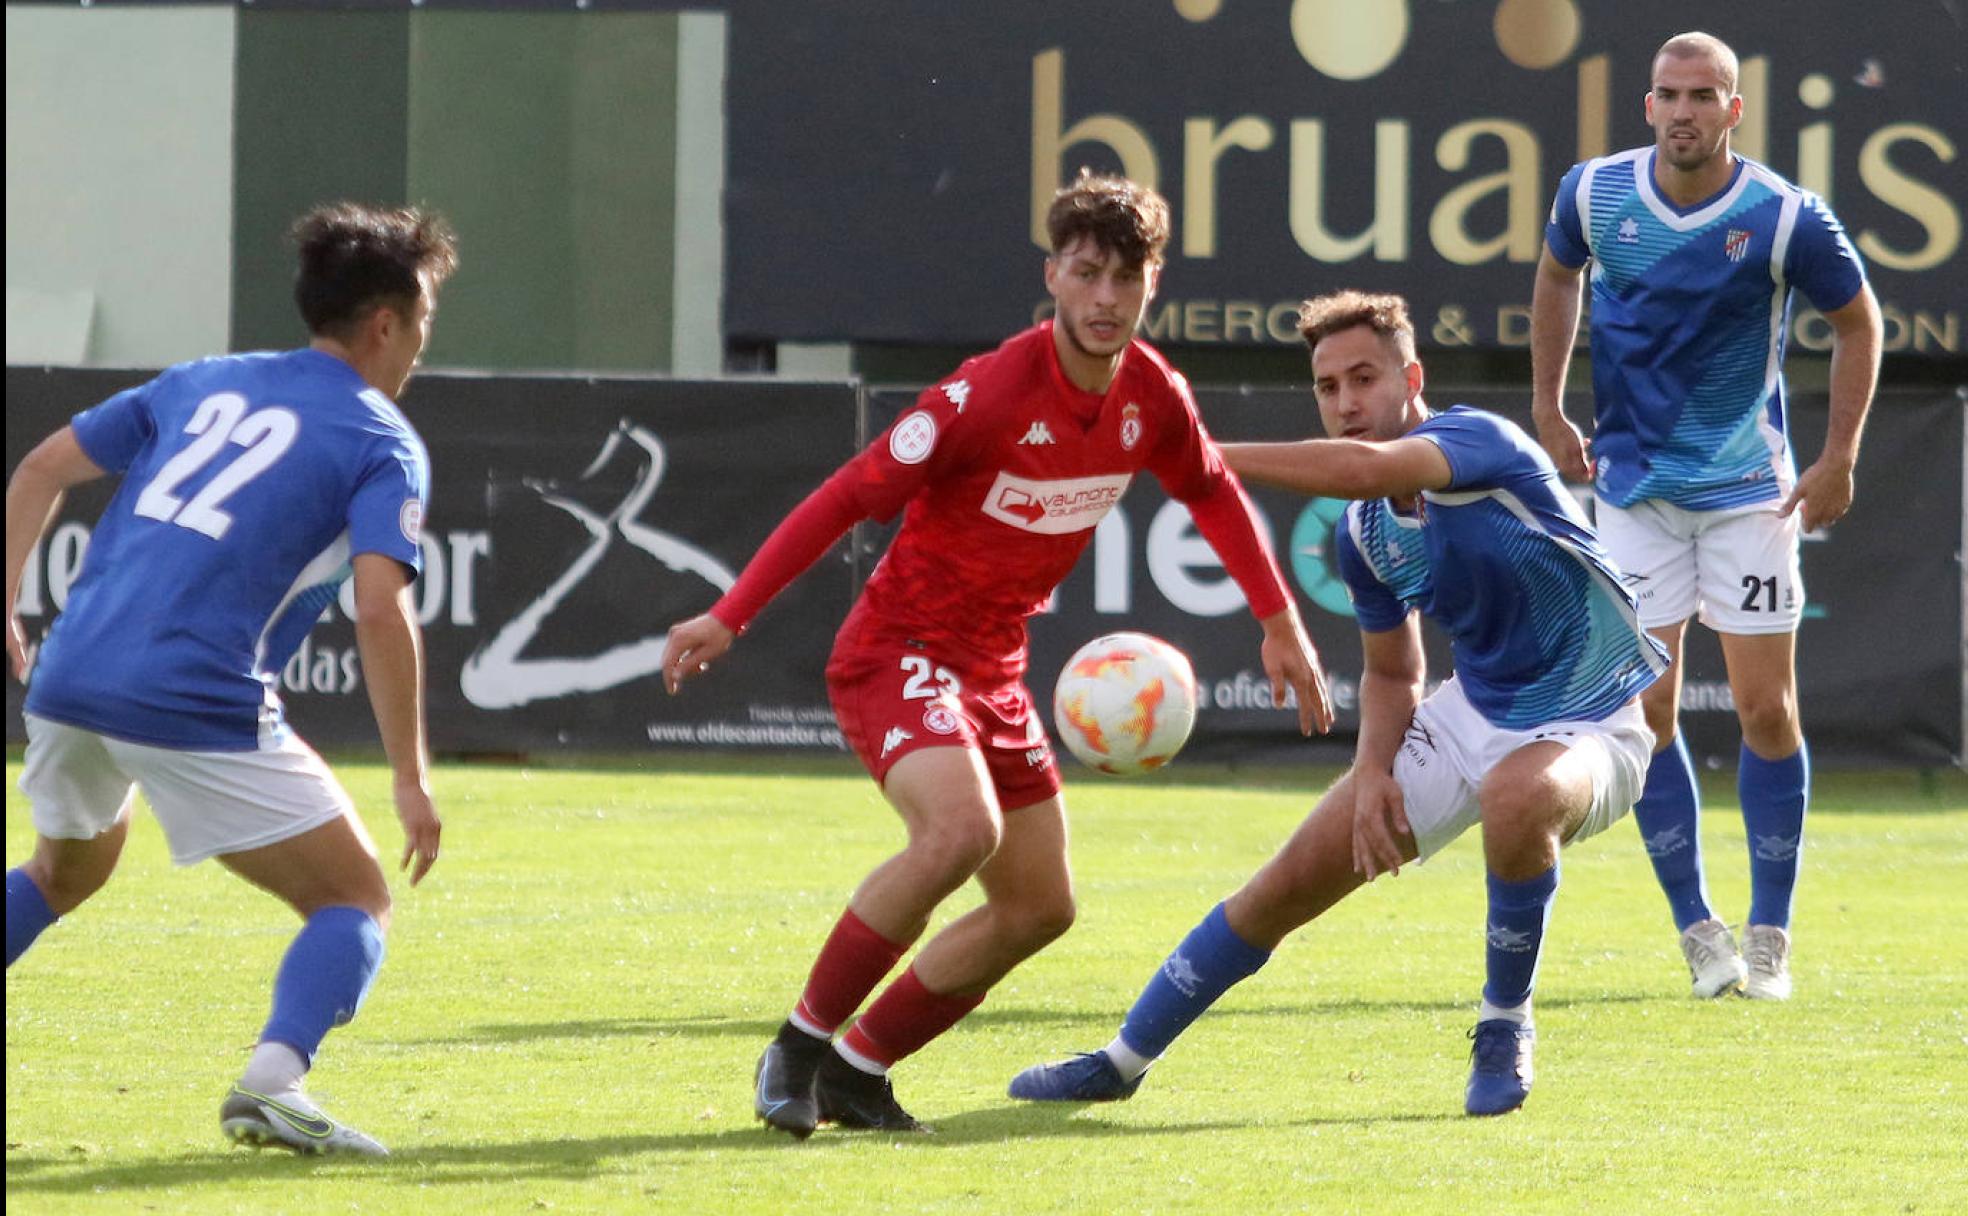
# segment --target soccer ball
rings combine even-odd
[[[1194,724],[1197,706],[1195,677],[1188,657],[1166,641],[1138,632],[1119,632],[1096,638],[1073,653],[1059,676],[1054,697],[1054,726],[1069,751],[1089,767],[1113,776],[1138,776],[1168,763],[1184,745]]]

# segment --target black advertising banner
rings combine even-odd
[[[431,448],[435,486],[416,598],[428,645],[431,742],[440,753],[495,753],[683,747],[838,748],[822,674],[833,633],[884,537],[867,528],[857,562],[844,543],[775,601],[715,674],[671,699],[655,669],[667,624],[708,607],[775,524],[856,447],[856,390],[850,385],[426,375],[415,380],[404,404]],[[1827,537],[1806,542],[1803,567],[1811,604],[1799,635],[1800,692],[1807,730],[1820,764],[1948,764],[1962,753],[1963,402],[1941,393],[1882,393],[1867,428],[1855,510]],[[1340,503],[1260,490],[1253,495],[1332,677],[1341,715],[1332,745],[1309,751],[1271,700],[1258,659],[1258,630],[1208,546],[1149,477],[1106,517],[1049,612],[1033,619],[1031,685],[1043,704],[1065,656],[1092,636],[1124,627],[1161,635],[1193,656],[1201,684],[1198,751],[1339,760],[1357,724],[1358,632],[1328,555]],[[375,740],[345,596],[281,673],[281,687],[297,727],[318,746],[370,745]],[[8,368],[7,468],[73,412],[141,379],[143,373]],[[24,572],[18,610],[33,643],[65,602],[111,484],[98,481],[73,493]],[[1210,429],[1222,439],[1293,439],[1319,434],[1315,409],[1302,390],[1202,389],[1197,394]],[[1690,629],[1683,721],[1703,762],[1733,765],[1738,736],[1726,678],[1712,634]],[[1800,452],[1817,452],[1827,403],[1809,394],[1796,401],[1792,429]],[[1523,393],[1435,391],[1436,405],[1465,401],[1527,422]],[[869,391],[865,424],[878,431],[914,399],[913,390]],[[21,687],[8,680],[8,741],[21,741]],[[1428,630],[1432,674],[1448,672],[1446,647]]]
[[[1337,285],[1398,292],[1427,305],[1417,327],[1426,346],[1525,348],[1533,272],[1552,195],[1566,168],[1582,159],[1652,142],[1642,111],[1653,51],[1676,32],[1707,29],[1740,52],[1744,117],[1734,147],[1827,198],[1863,255],[1886,311],[1888,351],[1937,354],[1965,351],[1963,206],[1968,197],[1968,36],[1958,4],[1920,0],[1882,8],[1833,0],[1723,5],[1685,0],[1505,0],[1446,4],[1435,0],[1095,0],[1008,0],[974,5],[733,5],[730,41],[727,326],[734,336],[787,340],[872,340],[987,345],[1031,322],[1046,304],[1037,274],[1046,201],[1083,164],[1155,183],[1174,209],[1169,265],[1147,324],[1150,339],[1173,344],[1293,345],[1296,302]],[[1824,320],[1800,308],[1792,349],[1828,349]]]
[[[1798,635],[1800,702],[1816,760],[1822,764],[1953,764],[1962,753],[1961,570],[1963,451],[1963,403],[1939,394],[1886,393],[1876,402],[1867,427],[1855,509],[1829,535],[1807,539],[1802,555],[1809,605]],[[1259,659],[1260,633],[1239,592],[1181,506],[1168,500],[1152,477],[1141,477],[1098,527],[1088,552],[1055,596],[1054,610],[1032,620],[1030,685],[1046,705],[1056,676],[1071,651],[1098,634],[1130,628],[1163,637],[1189,653],[1197,672],[1201,702],[1193,747],[1223,754],[1335,759],[1332,747],[1308,750],[1295,734],[1295,716],[1274,709]],[[1333,738],[1349,746],[1358,724],[1357,699],[1362,657],[1358,630],[1331,556],[1331,535],[1344,503],[1255,488],[1251,492],[1330,677],[1338,713]],[[1740,736],[1719,647],[1705,627],[1688,630],[1682,721],[1694,751],[1704,764],[1734,767]],[[1300,389],[1196,389],[1206,425],[1219,440],[1293,440],[1323,435],[1309,392]],[[1529,428],[1527,393],[1441,390],[1428,394],[1438,408],[1461,402],[1496,411]],[[1828,415],[1826,398],[1807,394],[1793,403],[1792,437],[1801,453],[1817,453]],[[875,390],[869,394],[870,427],[882,428],[914,400],[913,390]],[[1424,627],[1432,683],[1451,671],[1446,641],[1432,626]],[[1574,398],[1567,407],[1575,420],[1590,418],[1589,402]]]
[[[857,392],[846,385],[424,375],[413,381],[403,404],[432,454],[434,490],[423,542],[425,571],[415,590],[427,645],[431,744],[440,752],[532,752],[557,748],[631,750],[646,746],[839,746],[821,675],[833,632],[852,599],[853,578],[845,544],[797,582],[762,616],[769,642],[739,646],[716,674],[675,699],[663,694],[657,664],[668,624],[708,608],[778,521],[854,449]],[[281,675],[281,689],[296,727],[317,746],[364,745],[376,740],[349,617],[347,587]],[[7,369],[7,467],[71,413],[141,379],[146,373]],[[37,640],[64,601],[109,488],[105,481],[73,495],[25,575],[19,609],[30,640]],[[21,688],[8,681],[8,739],[19,741]]]

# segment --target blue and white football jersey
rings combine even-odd
[[[252,750],[278,740],[286,729],[275,685],[282,667],[351,573],[352,555],[379,552],[421,571],[420,534],[429,476],[425,447],[393,403],[342,361],[320,351],[304,350],[219,357],[179,365],[74,417],[72,428],[86,456],[123,480],[95,529],[79,577],[42,645],[25,701],[26,712],[122,739],[183,750]]]
[[[1567,172],[1558,190],[1545,237],[1555,259],[1574,268],[1592,260],[1590,333],[1596,420],[1597,493],[1619,506],[1656,498],[1690,510],[1711,510],[1762,502],[1785,495],[1795,478],[1780,371],[1793,284],[1821,311],[1832,311],[1854,300],[1866,279],[1858,254],[1823,201],[1756,162],[1738,158],[1731,182],[1713,198],[1683,210],[1661,195],[1653,178],[1654,148],[1646,147],[1580,163]]]
[[[1545,452],[1516,425],[1494,414],[1459,405],[1429,418],[1408,434],[1433,441],[1451,465],[1451,487],[1420,494],[1415,514],[1402,514],[1386,498],[1350,503],[1336,531],[1337,564],[1363,631],[1382,632],[1400,627],[1417,608],[1443,628],[1451,640],[1456,676],[1471,705],[1495,727],[1522,731],[1557,721],[1600,721],[1624,705],[1667,669],[1666,651],[1638,623],[1634,601]]]

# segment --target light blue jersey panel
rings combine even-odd
[[[1554,258],[1574,268],[1591,259],[1591,348],[1596,418],[1597,493],[1619,506],[1656,498],[1690,510],[1713,510],[1767,501],[1786,493],[1795,478],[1781,369],[1792,285],[1823,312],[1844,306],[1866,282],[1859,256],[1822,200],[1753,161],[1738,158],[1730,184],[1712,198],[1684,211],[1660,195],[1653,178],[1654,151],[1650,146],[1582,163],[1568,172],[1558,190],[1546,236]]]
[[[429,475],[424,445],[394,405],[345,363],[319,351],[234,355],[182,364],[73,418],[74,433],[90,460],[124,479],[94,531],[80,575],[41,649],[24,707],[33,714],[135,742],[188,750],[250,750],[277,739],[286,727],[274,686],[280,670],[349,576],[353,554],[379,553],[421,570],[420,533]]]
[[[1666,670],[1666,651],[1639,627],[1633,600],[1543,450],[1518,427],[1494,414],[1458,405],[1409,432],[1436,444],[1451,465],[1451,487],[1422,494],[1415,517],[1402,516],[1385,498],[1352,504],[1336,533],[1338,568],[1349,587],[1362,628],[1372,633],[1398,627],[1413,608],[1433,619],[1450,637],[1456,675],[1470,702],[1491,724],[1523,731],[1556,721],[1598,721],[1619,709]]]

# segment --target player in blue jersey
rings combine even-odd
[[[101,889],[115,867],[127,834],[134,790],[141,787],[180,866],[211,858],[292,906],[305,922],[275,976],[271,1015],[242,1076],[221,1104],[221,1129],[236,1141],[313,1152],[385,1153],[376,1141],[326,1116],[301,1085],[327,1030],[351,1019],[381,963],[391,898],[373,843],[333,774],[285,723],[275,684],[285,662],[352,573],[361,668],[389,762],[413,885],[437,859],[441,827],[427,783],[420,632],[408,588],[417,574],[429,469],[423,444],[393,403],[427,342],[436,289],[455,265],[454,241],[443,222],[424,212],[340,204],[315,210],[295,224],[300,263],[295,297],[313,339],[304,350],[219,357],[179,365],[82,413],[33,449],[10,478],[6,497],[7,648],[14,675],[26,682],[24,790],[38,835],[32,858],[6,875],[6,964],[9,969],[41,932]],[[32,664],[14,607],[24,565],[68,488],[109,473],[123,480],[96,526],[82,571]]]
[[[1741,950],[1709,902],[1700,858],[1697,784],[1686,743],[1677,732],[1681,664],[1642,697],[1658,746],[1635,817],[1676,923],[1698,998],[1740,990],[1753,997],[1784,1000],[1791,991],[1789,925],[1809,787],[1809,766],[1798,712],[1793,652],[1805,601],[1799,562],[1799,532],[1830,526],[1850,508],[1860,433],[1876,380],[1881,344],[1881,317],[1858,256],[1822,199],[1730,151],[1730,133],[1743,116],[1734,51],[1706,33],[1671,38],[1656,54],[1646,106],[1655,144],[1575,165],[1558,188],[1533,294],[1534,418],[1541,441],[1565,476],[1582,481],[1596,473],[1597,528],[1636,592],[1642,622],[1678,661],[1691,614],[1719,635],[1743,736],[1737,785],[1749,839],[1752,896]],[[1787,432],[1787,400],[1780,372],[1792,288],[1799,289],[1833,329],[1828,435],[1817,462],[1797,474]],[[1582,267],[1591,268],[1591,348],[1596,423],[1590,446],[1562,411],[1562,397],[1579,318]]]
[[[1532,987],[1558,876],[1559,846],[1604,831],[1638,796],[1652,741],[1636,697],[1665,668],[1665,653],[1639,629],[1632,601],[1545,453],[1515,424],[1465,406],[1430,412],[1406,306],[1400,297],[1344,292],[1306,302],[1300,318],[1328,440],[1289,444],[1224,444],[1225,460],[1246,480],[1355,501],[1335,532],[1337,559],[1361,624],[1364,659],[1356,761],[1272,859],[1194,929],[1149,981],[1113,1042],[1100,1051],[1026,1069],[1011,1082],[1012,1097],[1042,1100],[1114,1100],[1131,1096],[1149,1065],[1223,992],[1261,967],[1280,940],[1368,881],[1433,854],[1480,821],[1488,876],[1487,969],[1464,1108],[1472,1115],[1500,1114],[1521,1106],[1532,1084]],[[1426,699],[1419,614],[1432,618],[1451,638],[1456,672]]]

